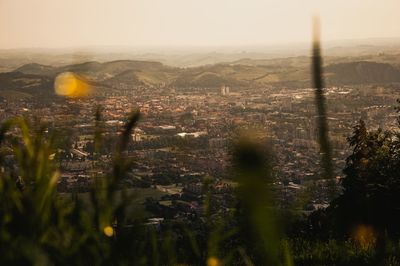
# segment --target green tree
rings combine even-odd
[[[387,233],[394,237],[399,235],[400,223],[400,148],[399,133],[392,131],[379,129],[375,130],[367,130],[365,123],[361,120],[354,128],[353,135],[347,139],[353,150],[351,154],[346,161],[346,166],[344,170],[345,177],[342,181],[342,185],[344,190],[342,195],[333,201],[329,210],[332,212],[332,217],[335,222],[336,231],[345,235],[349,235],[359,225],[370,225],[382,234]]]

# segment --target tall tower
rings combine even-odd
[[[221,95],[224,95],[222,96],[226,95],[226,89],[225,85],[222,85],[221,88]]]
[[[221,88],[221,95],[225,95],[224,96],[229,94],[230,90],[229,86],[222,85]]]

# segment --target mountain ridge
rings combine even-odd
[[[34,63],[26,64],[17,68],[13,72],[0,73],[0,90],[13,90],[25,93],[34,94],[42,87],[41,93],[45,91],[52,91],[52,83],[57,75],[64,72],[71,71],[84,77],[95,86],[107,87],[118,90],[121,84],[126,84],[125,88],[135,86],[156,86],[163,85],[188,88],[192,87],[215,88],[225,85],[235,88],[244,88],[253,86],[302,87],[311,87],[310,76],[310,57],[303,56],[278,59],[259,60],[243,59],[233,63],[223,63],[189,68],[171,67],[155,61],[125,60],[117,60],[106,62],[89,61],[82,63],[56,67]],[[324,71],[327,86],[362,84],[374,84],[400,82],[400,70],[399,65],[365,60],[348,61],[344,59],[336,59],[328,58]]]

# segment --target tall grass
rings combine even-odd
[[[320,34],[320,25],[319,18],[315,16],[313,23],[313,50],[312,63],[313,83],[315,90],[315,102],[317,114],[318,140],[320,148],[321,156],[321,164],[323,168],[323,178],[333,178],[332,155],[331,147],[329,139],[329,132],[327,120],[326,107],[326,101],[324,93],[324,87],[322,65]]]

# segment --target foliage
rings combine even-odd
[[[123,177],[123,173],[129,166],[129,162],[123,156],[123,147],[126,143],[128,134],[138,119],[138,114],[134,113],[129,119],[116,152],[112,172],[105,177],[95,176],[95,184],[91,192],[91,205],[94,211],[88,212],[80,200],[76,196],[69,199],[57,197],[56,186],[60,174],[53,159],[56,152],[57,132],[46,133],[46,127],[42,126],[36,127],[29,125],[27,121],[21,118],[15,118],[3,124],[0,133],[0,139],[2,146],[1,162],[2,170],[0,178],[0,248],[1,252],[0,265],[48,265],[55,264],[59,265],[104,264],[113,260],[120,252],[117,248],[125,241],[127,246],[134,244],[121,238],[116,238],[117,233],[123,228],[125,202],[126,198],[117,201],[116,188],[119,181]],[[11,146],[11,150],[4,149]]]
[[[345,177],[342,181],[342,185],[344,189],[343,194],[331,204],[330,211],[335,220],[335,229],[342,234],[350,234],[354,227],[360,224],[372,225],[381,234],[387,234],[393,237],[398,237],[400,217],[399,193],[400,189],[399,169],[400,163],[399,157],[400,151],[399,133],[392,131],[379,129],[372,131],[367,130],[364,122],[360,121],[354,128],[353,135],[348,138],[349,143],[353,150],[352,154],[347,158],[346,165],[344,171]]]

